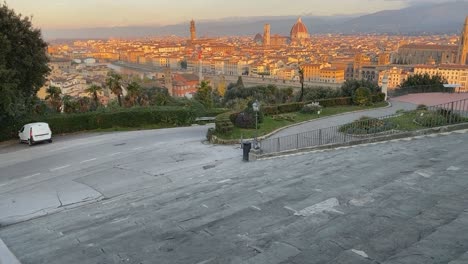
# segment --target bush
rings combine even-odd
[[[372,102],[371,92],[370,89],[369,89],[365,87],[361,87],[356,90],[353,96],[353,102],[357,105],[363,106],[368,105]]]
[[[7,140],[17,137],[17,132],[24,124],[34,122],[45,122],[49,124],[53,133],[59,134],[98,129],[105,129],[115,127],[138,127],[146,125],[160,124],[161,126],[166,127],[190,125],[194,120],[196,115],[194,111],[188,108],[162,107],[156,108],[140,108],[122,109],[118,111],[112,111],[92,112],[73,114],[58,114],[47,116],[34,116],[21,119],[4,127],[0,128],[0,140]]]
[[[293,103],[281,104],[277,106],[278,108],[278,112],[281,113],[287,113],[296,112],[300,111],[305,104],[304,102],[297,102]]]
[[[301,110],[302,113],[315,114],[322,110],[322,106],[318,103],[312,103],[310,104],[304,105],[304,106]]]
[[[263,115],[272,116],[278,114],[279,114],[278,106],[274,105],[272,106],[265,106],[261,107],[261,111],[265,114]]]
[[[367,117],[363,116],[357,121],[341,126],[339,130],[341,132],[349,134],[361,135],[370,134],[374,134],[383,132],[398,128],[397,127],[397,124],[385,119],[382,120],[374,118]]]
[[[235,126],[240,128],[244,128],[251,129],[255,128],[256,123],[255,116],[250,113],[246,112],[240,112],[235,121]]]
[[[416,117],[415,121],[421,125],[428,127],[434,127],[460,123],[461,122],[468,121],[458,114],[454,113],[450,110],[444,109],[439,109],[436,111],[421,111],[417,117]]]
[[[417,107],[417,110],[428,110],[427,106],[423,104],[419,104]]]
[[[233,113],[228,112],[230,113],[224,113],[217,116],[215,122],[215,131],[218,133],[226,135],[231,133],[234,127],[233,122],[231,122],[230,117],[230,115]]]
[[[383,102],[385,101],[385,97],[386,97],[385,93],[379,92],[378,94],[372,95],[372,102],[374,103]]]

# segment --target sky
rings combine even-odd
[[[44,29],[65,29],[124,26],[147,25],[164,25],[175,24],[188,21],[192,19],[199,20],[221,19],[227,17],[247,17],[252,16],[315,15],[356,14],[371,13],[391,9],[399,9],[416,3],[437,2],[447,2],[443,0],[329,0],[240,0],[145,0],[6,0],[9,7],[26,16],[33,16],[33,22],[35,26]]]

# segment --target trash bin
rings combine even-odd
[[[252,143],[250,142],[243,142],[242,146],[243,150],[243,160],[245,161],[249,161],[249,154],[252,147]]]

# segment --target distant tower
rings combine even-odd
[[[264,27],[263,44],[265,46],[270,46],[271,40],[271,29],[270,24],[265,24]]]
[[[461,33],[459,44],[458,56],[457,62],[462,65],[467,65],[468,63],[467,61],[468,57],[468,16],[467,16],[465,21],[464,26]]]
[[[167,68],[164,71],[164,85],[165,87],[168,91],[169,95],[173,96],[173,88],[172,75],[171,71],[169,67],[165,67]]]
[[[191,39],[192,42],[196,40],[196,30],[195,21],[192,19],[190,23],[190,27]]]

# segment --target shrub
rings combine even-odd
[[[417,107],[417,110],[428,110],[427,106],[423,104],[419,104]]]
[[[310,104],[304,105],[302,109],[301,110],[302,113],[315,114],[322,110],[322,106],[318,103],[312,103]]]
[[[341,106],[352,105],[353,103],[352,98],[350,97],[338,97],[340,98],[335,98],[319,100],[315,101],[317,102],[323,107],[330,107]]]
[[[233,123],[231,122],[230,117],[231,113],[224,113],[222,114],[217,116],[215,122],[215,131],[218,133],[223,134],[227,134],[231,133],[234,127]]]
[[[278,114],[279,114],[278,106],[272,105],[274,106],[265,106],[261,107],[262,113],[263,111],[264,115],[271,116]]]
[[[372,101],[371,95],[371,91],[367,88],[365,87],[361,87],[356,90],[353,96],[353,102],[357,105],[363,106],[365,105],[369,105]]]
[[[238,114],[235,121],[235,125],[236,127],[252,129],[253,128],[255,128],[256,124],[256,119],[254,114],[250,112],[242,112]]]
[[[377,94],[372,95],[372,102],[374,103],[383,102],[385,101],[385,97],[386,97],[385,93],[380,92]]]
[[[381,120],[364,116],[358,120],[354,122],[344,125],[340,127],[339,131],[344,133],[351,134],[361,135],[366,134],[374,134],[383,132],[398,128],[397,127],[397,124],[385,119]]]
[[[278,108],[278,112],[281,113],[287,113],[296,112],[300,111],[305,104],[304,102],[297,102],[293,103],[281,104],[277,106]]]

